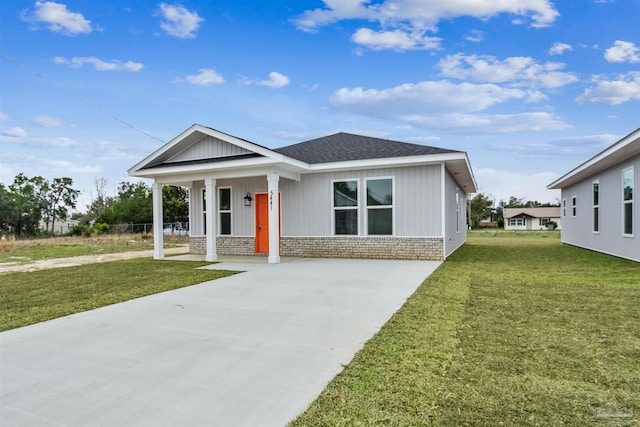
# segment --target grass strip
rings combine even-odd
[[[561,244],[549,235],[513,235],[506,233],[480,233],[471,235],[468,243],[445,262],[416,292],[401,309],[357,355],[344,371],[334,379],[307,411],[290,425],[295,426],[560,426],[640,426],[640,264]]]
[[[431,276],[377,334],[356,355],[348,367],[334,379],[315,402],[290,426],[380,426],[421,425],[435,413],[441,379],[446,375],[458,342],[457,331],[463,319],[465,304],[469,296],[470,282],[469,272],[443,265],[434,272]]]
[[[235,274],[229,271],[199,270],[194,268],[210,263],[172,260],[155,261],[149,257],[130,260],[39,271],[0,274],[0,331],[28,325],[140,297],[196,284]]]

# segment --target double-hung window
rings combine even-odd
[[[366,180],[366,197],[367,235],[393,235],[393,178],[371,178]]]
[[[219,195],[218,200],[219,205],[218,209],[219,213],[219,235],[231,235],[231,223],[232,213],[231,192],[231,188],[219,188]]]
[[[333,206],[334,235],[358,235],[358,180],[345,180],[343,181],[334,181],[332,190]]]
[[[599,233],[599,181],[597,180],[592,182],[592,193],[593,215],[593,233]]]
[[[623,235],[629,236],[633,235],[633,201],[634,179],[634,167],[630,167],[623,170],[622,176],[623,204]]]
[[[571,200],[572,200],[572,205],[571,203],[572,211],[572,217],[577,217],[577,197],[575,196],[573,196]]]

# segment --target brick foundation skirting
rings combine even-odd
[[[442,260],[444,252],[443,238],[437,237],[421,238],[417,237],[281,237],[280,255],[294,257],[384,259],[419,260]],[[216,250],[219,255],[255,255],[255,238],[249,237],[218,236],[216,242]],[[191,236],[190,241],[190,252],[196,254],[206,254],[206,236]]]

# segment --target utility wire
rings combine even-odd
[[[156,140],[164,144],[166,142],[159,138],[121,119],[96,105],[84,99],[70,90],[59,84],[53,81],[14,58],[3,51],[0,51],[0,54],[29,73],[34,75],[60,91],[84,104],[89,107],[134,130],[146,136]]]

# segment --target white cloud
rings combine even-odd
[[[415,84],[408,83],[382,90],[357,88],[352,89],[342,88],[333,93],[330,101],[335,107],[367,114],[392,114],[397,117],[416,114],[438,114],[456,112],[474,112],[483,110],[495,104],[502,103],[512,99],[521,99],[526,97],[526,92],[518,89],[503,88],[493,84],[475,84],[464,82],[458,84],[444,80],[440,81],[425,81]]]
[[[190,84],[206,86],[212,84],[220,84],[225,82],[225,81],[222,75],[217,73],[214,69],[208,68],[203,68],[198,70],[199,72],[198,74],[192,75],[187,76],[184,80]],[[184,81],[181,79],[176,79],[175,82],[179,82]]]
[[[504,133],[511,132],[566,129],[568,125],[552,114],[545,112],[531,112],[515,114],[478,114],[490,107],[513,100],[529,100],[531,93],[520,89],[506,88],[493,84],[475,84],[466,82],[457,84],[444,80],[442,81],[426,81],[415,84],[405,84],[386,89],[342,88],[335,92],[330,99],[332,106],[340,110],[390,120],[400,120],[422,128],[462,133]]]
[[[483,41],[484,37],[484,33],[482,31],[478,30],[472,30],[463,37],[468,41],[476,43]]]
[[[568,44],[559,42],[555,42],[548,52],[549,55],[560,55],[564,54],[565,51],[569,51],[573,50],[572,46]]]
[[[465,55],[460,53],[444,57],[438,64],[443,76],[467,80],[470,79],[474,81],[496,83],[518,83],[537,86],[541,86],[545,88],[556,88],[578,81],[576,75],[572,73],[559,71],[564,68],[565,64],[556,62],[538,63],[531,57],[510,57],[501,61],[492,56],[472,55]]]
[[[160,15],[164,18],[159,26],[168,34],[175,37],[185,39],[196,37],[196,33],[204,19],[200,17],[196,12],[191,12],[184,7],[179,5],[172,5],[164,3],[160,3]]]
[[[49,29],[54,32],[58,32],[66,35],[73,36],[80,34],[86,34],[92,32],[91,21],[86,19],[81,13],[69,11],[65,5],[60,3],[36,1],[35,5],[35,9],[31,15],[26,10],[21,15],[22,19],[27,22],[42,23],[47,24]]]
[[[50,128],[55,127],[60,127],[64,126],[63,122],[58,118],[52,117],[45,115],[37,115],[32,118],[32,123],[38,126]]]
[[[0,112],[0,122],[4,122],[9,121],[9,116],[7,114]]]
[[[68,161],[62,160],[55,160],[45,159],[44,162],[54,170],[76,173],[89,173],[94,174],[102,172],[102,168],[99,164],[92,166],[85,166],[73,163]]]
[[[1,133],[2,135],[13,138],[23,138],[27,136],[27,132],[23,129],[19,127],[12,127],[14,128],[7,129],[3,129]]]
[[[273,88],[280,88],[285,86],[290,83],[290,79],[286,76],[280,73],[274,71],[274,72],[269,73],[269,77],[267,80],[263,80],[256,83],[258,85],[265,86]]]
[[[605,58],[609,63],[616,62],[626,62],[633,63],[640,62],[640,49],[634,43],[625,41],[616,40],[613,46],[605,51]]]
[[[349,19],[364,19],[377,22],[388,27],[400,27],[402,23],[418,28],[435,25],[439,20],[465,16],[469,16],[485,20],[502,13],[531,18],[533,27],[547,27],[560,15],[548,0],[479,1],[475,0],[432,0],[428,1],[404,0],[386,0],[381,3],[369,4],[371,0],[324,0],[325,7],[307,11],[293,20],[297,27],[304,31],[313,31],[322,26]]]
[[[118,60],[104,61],[94,57],[76,57],[69,59],[62,57],[55,57],[53,60],[55,64],[68,65],[74,68],[81,68],[84,64],[89,64],[93,66],[96,71],[123,71],[136,72],[141,70],[144,68],[144,64],[131,61],[123,62]]]
[[[617,80],[605,80],[599,76],[594,76],[595,87],[588,88],[579,96],[575,100],[579,104],[592,103],[607,103],[611,105],[617,105],[627,101],[640,100],[640,72],[633,71],[626,74],[618,76]]]
[[[352,36],[352,40],[356,43],[374,50],[382,50],[389,49],[401,51],[406,50],[420,50],[439,49],[442,38],[425,36],[423,31],[414,31],[410,33],[399,29],[392,31],[384,31],[376,32],[366,28],[359,28]]]

